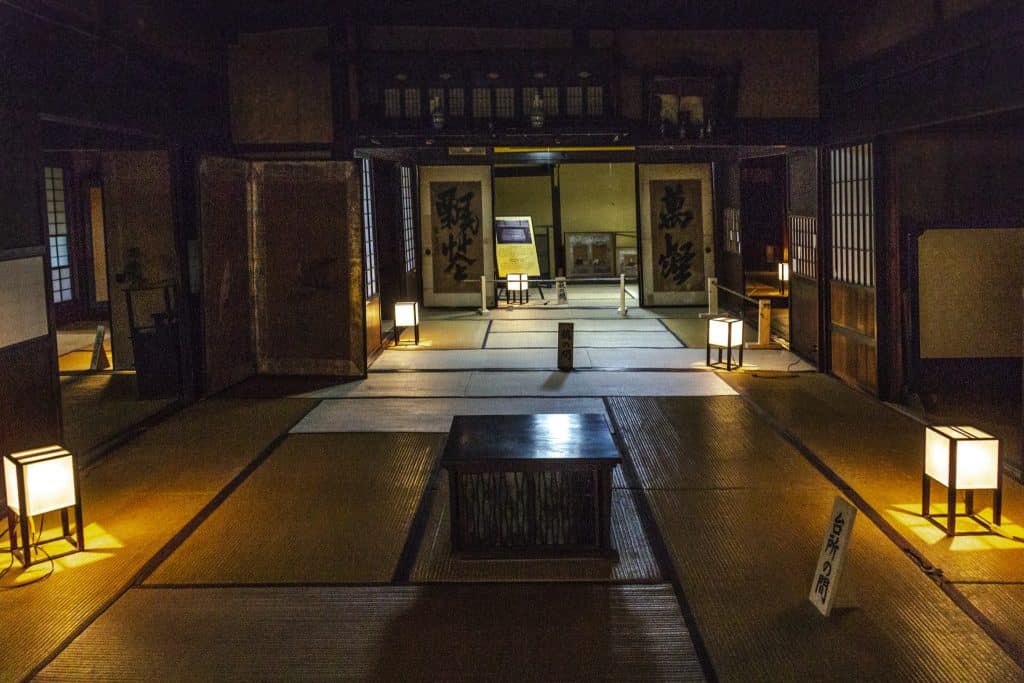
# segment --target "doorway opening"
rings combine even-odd
[[[742,223],[740,252],[742,256],[744,295],[750,300],[768,300],[771,304],[771,332],[774,337],[789,341],[790,335],[789,302],[791,293],[791,278],[790,239],[787,217],[787,167],[785,155],[744,160],[740,166],[740,212]]]
[[[74,148],[45,152],[42,173],[45,192],[51,296],[57,331],[58,370],[60,379],[64,446],[76,453],[87,455],[176,403],[182,395],[179,269],[173,218],[170,159],[166,151],[123,151]]]

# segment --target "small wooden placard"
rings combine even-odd
[[[831,513],[812,581],[809,599],[824,616],[829,616],[839,587],[840,578],[846,562],[848,546],[857,511],[853,505],[841,497],[837,496]]]
[[[574,329],[574,323],[568,323],[560,322],[558,326],[558,355],[557,362],[559,370],[566,371],[573,370]]]
[[[104,325],[97,326],[90,366],[90,370],[103,370],[110,367],[110,363],[104,348],[104,341],[106,330]]]

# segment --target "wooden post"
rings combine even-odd
[[[718,302],[718,277],[709,277],[707,280],[708,302],[708,316],[713,317],[719,315]]]
[[[771,301],[768,299],[760,299],[758,302],[758,346],[766,346],[770,345],[771,308]]]
[[[480,275],[481,297],[481,301],[480,314],[486,314],[489,312],[487,306],[487,290],[486,275]]]
[[[626,305],[625,278],[624,274],[620,273],[619,284],[619,303],[618,312],[625,317],[628,313]]]

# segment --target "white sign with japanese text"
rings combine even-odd
[[[817,563],[809,595],[809,599],[824,616],[829,616],[835,599],[842,571],[845,565],[849,541],[857,511],[853,505],[838,495],[835,500]]]

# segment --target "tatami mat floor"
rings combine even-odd
[[[21,680],[62,647],[65,640],[87,625],[123,592],[160,552],[240,472],[281,433],[312,407],[311,400],[251,401],[218,400],[201,402],[156,426],[91,467],[81,477],[86,551],[34,566],[23,572],[16,563],[2,581],[0,624],[4,634],[5,655],[0,660],[0,680]],[[11,590],[50,574],[48,578]],[[48,516],[51,526],[57,515]]]
[[[448,434],[454,415],[504,415],[570,413],[606,413],[603,400],[595,398],[533,398],[523,399],[405,398],[401,399],[382,398],[378,399],[332,399],[323,401],[292,429],[292,433],[338,432],[431,432]]]
[[[367,379],[338,385],[302,395],[308,398],[387,397],[589,397],[643,395],[658,395],[679,396],[730,395],[735,392],[715,374],[708,372],[542,372],[526,371],[516,372],[473,371],[460,372],[371,373]]]
[[[41,673],[38,680],[263,680],[351,679],[380,681],[619,680],[656,681],[703,681],[700,665],[670,585],[615,586],[595,584],[516,584],[450,585],[420,586],[135,589],[127,594]]]
[[[557,357],[555,349],[494,349],[457,351],[388,348],[371,365],[371,373],[394,371],[516,370],[557,370]],[[681,348],[665,349],[631,348],[626,352],[617,348],[575,348],[573,363],[575,369],[654,370],[707,370],[705,348]],[[787,350],[751,350],[744,350],[743,372],[766,371],[807,372],[815,368]],[[718,359],[716,353],[712,358],[712,363]]]
[[[721,680],[1022,680],[1021,657],[1014,654],[1021,623],[1020,549],[969,536],[971,545],[926,537],[910,509],[920,489],[917,428],[885,407],[818,375],[785,351],[747,351],[740,373],[703,372],[704,348],[685,348],[705,327],[697,309],[676,309],[672,324],[643,310],[625,320],[609,309],[579,310],[577,334],[622,339],[667,334],[677,348],[577,348],[578,372],[555,372],[553,349],[483,349],[485,338],[496,335],[543,341],[566,311],[539,307],[494,312],[487,321],[465,310],[427,319],[465,324],[431,332],[436,347],[383,352],[364,381],[294,390],[294,398],[208,399],[168,419],[92,466],[83,476],[88,551],[53,562],[53,576],[10,593],[0,679],[132,679],[262,680],[348,677],[375,680],[703,680],[706,674]],[[614,473],[612,532],[622,561],[467,561],[450,556],[446,474],[437,464],[452,414],[483,412],[502,414],[577,411],[607,413],[626,463]],[[833,469],[944,574],[925,573],[863,508],[856,523],[836,609],[829,619],[817,614],[807,599],[824,523],[838,490],[808,452]],[[1011,485],[1006,512],[1010,525],[1024,518],[1020,486]],[[48,571],[11,572],[3,582],[29,581]],[[969,604],[950,599],[955,585]]]
[[[391,582],[411,524],[443,443],[442,434],[318,434],[290,436],[250,478],[229,498],[148,578],[150,584],[381,583]]]
[[[1024,671],[905,554],[864,515],[857,518],[833,616],[823,619],[808,601],[814,564],[837,489],[817,473],[800,452],[782,438],[739,397],[711,399],[611,399],[611,407],[686,596],[716,672],[724,680],[1019,680]]]

